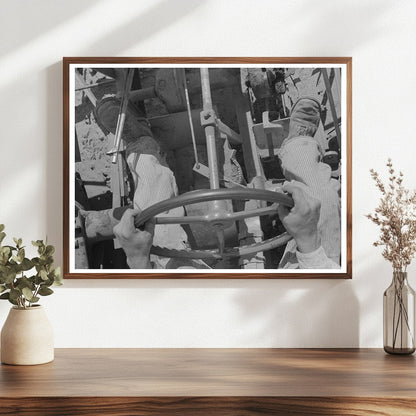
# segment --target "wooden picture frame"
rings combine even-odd
[[[267,57],[200,58],[178,57],[65,57],[63,61],[63,222],[64,278],[220,278],[224,279],[325,278],[352,278],[352,57],[271,58]],[[279,237],[282,227],[276,208],[278,204],[290,206],[293,200],[281,192],[283,180],[294,179],[305,182],[302,175],[308,175],[307,185],[320,190],[314,197],[321,199],[319,237],[328,261],[323,262],[321,251],[317,268],[310,259],[302,260],[286,237]],[[136,225],[157,216],[155,240],[169,249],[152,248],[151,269],[130,268],[134,261],[126,257],[120,241],[112,238],[113,229],[128,204],[143,207],[143,213],[135,217]],[[312,162],[301,162],[307,171],[298,176],[288,169],[285,156],[305,154],[302,145],[310,147]],[[321,184],[321,168],[332,187]],[[299,262],[309,268],[295,268]],[[337,259],[338,268],[331,268],[333,263]],[[313,152],[320,153],[317,161]],[[180,225],[170,223],[179,220]]]

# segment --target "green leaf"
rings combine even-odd
[[[12,284],[16,276],[16,274],[13,270],[7,269],[7,271],[0,276],[1,282],[4,284]]]
[[[54,279],[48,275],[49,276],[47,280],[45,281],[42,280],[40,283],[42,287],[43,286],[48,287],[53,285],[54,283]]]
[[[37,241],[32,241],[32,245],[35,246],[39,247],[39,246],[43,245],[43,241],[41,240],[35,240]]]
[[[7,266],[0,264],[0,282],[1,284],[3,280],[5,275],[9,272],[9,268],[8,270]]]
[[[22,288],[27,288],[31,290],[31,291],[35,290],[36,287],[34,283],[27,278],[26,276],[23,276],[19,278],[18,279],[17,287],[22,290],[24,289]]]
[[[28,302],[33,303],[37,302],[40,298],[36,296],[33,295],[32,291],[25,289],[24,297]]]
[[[10,290],[10,300],[17,300],[21,295],[21,291],[19,289],[15,288]]]
[[[54,254],[55,250],[54,246],[50,245],[48,245],[47,247],[46,245],[45,254],[46,256],[50,256]]]
[[[13,304],[14,305],[19,306],[18,301],[10,298],[9,299],[8,298],[9,302]]]
[[[22,247],[21,250],[20,248],[17,254],[17,257],[19,261],[20,264],[24,259],[25,257],[25,251]]]
[[[5,292],[7,293],[3,293],[0,295],[0,299],[9,300],[12,304],[17,305],[17,301],[15,300],[11,300],[10,297],[10,292]]]
[[[10,293],[8,292],[4,293],[3,292],[0,296],[0,299],[9,299]]]
[[[48,276],[47,272],[43,269],[41,270],[40,270],[39,274],[42,280],[44,281],[48,280]]]
[[[44,283],[44,282],[38,274],[34,276],[34,283],[37,285]]]
[[[62,276],[61,269],[60,267],[57,267],[52,271],[54,279],[54,284],[57,285],[61,285],[63,284],[63,280]]]
[[[42,296],[46,296],[50,295],[54,293],[53,290],[48,287],[44,286],[43,286],[39,289],[38,294]]]
[[[34,266],[33,262],[29,259],[28,258],[24,258],[22,261],[20,266],[21,266],[22,271],[26,271],[31,270]]]
[[[5,228],[5,225],[4,224],[0,224],[0,232],[3,232]]]
[[[14,251],[18,250],[14,247],[9,245],[5,245],[2,247],[6,247],[9,248],[10,251]]]
[[[49,266],[49,267],[53,265],[54,259],[52,256],[46,256],[46,255],[42,257],[42,261],[41,261],[43,265],[45,265]]]
[[[0,232],[0,243],[3,241],[6,236],[7,235],[3,232]]]
[[[33,294],[32,290],[27,287],[24,287],[22,290],[22,292],[25,298],[30,302],[32,301],[30,300],[34,297]]]
[[[11,251],[9,247],[5,246],[0,248],[0,264],[4,264],[3,265],[7,263],[11,254]]]
[[[3,285],[0,285],[0,293],[2,293],[6,290],[8,289]]]
[[[16,263],[10,261],[7,266],[11,274],[12,272],[15,276],[22,271],[21,268],[20,264],[16,264]]]
[[[13,237],[13,239],[15,243],[17,248],[20,248],[22,244],[22,240],[21,238],[17,238]]]
[[[9,246],[2,246],[0,249],[0,253],[5,254],[3,255],[7,255],[10,254],[11,250]]]

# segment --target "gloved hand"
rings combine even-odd
[[[296,242],[298,252],[307,253],[314,251],[320,247],[320,240],[318,232],[318,223],[320,215],[320,209],[321,205],[319,200],[311,196],[307,192],[307,186],[300,182],[292,181],[283,183],[283,190],[291,194],[294,201],[294,207],[290,209],[280,204],[278,210],[279,217],[289,234],[293,237]]]
[[[153,241],[155,223],[153,219],[146,222],[142,229],[136,229],[134,222],[136,216],[140,214],[141,211],[137,209],[127,209],[124,213],[119,223],[113,229],[114,233],[126,255],[128,264],[131,269],[147,269],[152,268],[149,257],[151,248]]]

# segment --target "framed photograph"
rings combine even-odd
[[[352,278],[351,204],[351,134],[352,96],[351,77],[352,59],[343,57],[319,58],[63,58],[64,155],[63,218],[64,278]]]

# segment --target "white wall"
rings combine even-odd
[[[62,56],[353,56],[353,277],[352,281],[302,280],[251,281],[237,280],[186,280],[68,281],[43,303],[55,328],[57,347],[382,347],[382,294],[391,278],[390,267],[371,244],[378,230],[363,216],[374,208],[378,196],[368,174],[370,166],[382,171],[388,155],[405,172],[407,186],[416,187],[415,163],[416,147],[415,116],[416,2],[402,0],[293,0],[289,1],[205,0],[116,1],[112,0],[1,0],[0,39],[0,221],[6,223],[8,234],[22,237],[27,241],[48,235],[50,241],[57,245],[58,264],[62,258]],[[4,302],[0,304],[0,326],[6,317],[10,305]],[[416,269],[413,265],[410,280],[416,288]]]

